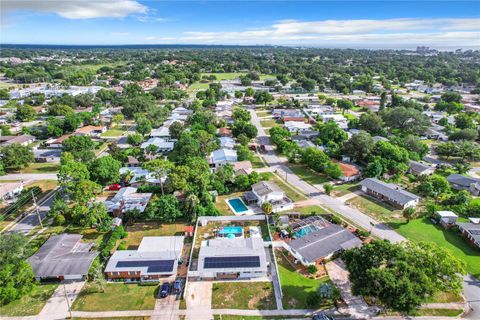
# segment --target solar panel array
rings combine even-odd
[[[214,269],[231,268],[254,267],[260,267],[260,260],[259,256],[241,256],[237,257],[206,257],[204,263],[204,269]]]
[[[169,272],[173,271],[174,260],[139,260],[135,261],[118,261],[115,268],[136,268],[134,267],[140,268],[147,267],[147,272],[155,273],[164,272]]]

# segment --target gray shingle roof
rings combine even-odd
[[[51,236],[39,250],[27,260],[30,264],[34,272],[37,277],[58,277],[68,275],[86,275],[93,261],[98,254],[96,251],[90,251],[92,244],[83,243],[79,241],[84,236],[76,234],[59,234],[61,235]]]
[[[300,238],[293,240],[288,245],[300,254],[309,262],[313,262],[317,260],[328,256],[342,249],[347,249],[358,246],[362,244],[361,240],[347,230],[335,224],[330,225],[310,233]]]
[[[473,183],[479,183],[480,181],[480,179],[475,178],[458,174],[452,174],[447,177],[447,181],[450,183],[466,187],[467,189]]]
[[[421,173],[426,171],[433,168],[427,165],[420,162],[414,161],[410,161],[410,170],[417,173]]]
[[[283,190],[275,183],[271,181],[261,181],[251,186],[253,191],[260,196],[263,196],[273,192],[283,192]]]
[[[413,200],[419,199],[419,197],[409,192],[402,189],[396,185],[387,183],[374,178],[368,178],[363,180],[360,184],[361,186],[373,191],[386,197],[402,205],[403,205]]]

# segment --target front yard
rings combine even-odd
[[[18,173],[28,174],[47,173],[55,173],[59,171],[60,165],[59,163],[32,163],[28,165],[28,167],[20,169]],[[16,170],[15,172],[11,172],[13,173],[17,172]]]
[[[277,127],[281,125],[282,124],[279,120],[269,119],[267,120],[261,120],[260,122],[263,128],[264,127]]]
[[[296,191],[292,186],[287,183],[277,175],[270,172],[266,172],[268,173],[264,173],[268,178],[268,180],[275,182],[285,193],[285,195],[289,198],[294,202],[295,202],[307,199],[304,195],[299,192]],[[288,182],[288,178],[287,176],[287,180]]]
[[[465,262],[467,271],[476,277],[480,277],[480,250],[473,248],[462,238],[460,234],[452,230],[446,230],[437,225],[433,224],[428,218],[421,218],[412,220],[408,223],[405,222],[401,223],[390,223],[390,226],[402,235],[410,240],[419,242],[422,241],[435,243],[435,244],[448,250],[460,260]]]
[[[283,295],[282,301],[285,309],[308,309],[312,307],[307,304],[307,298],[309,294],[315,292],[322,283],[326,282],[330,282],[330,280],[327,276],[317,279],[308,278],[297,272],[295,270],[286,259],[281,252],[276,252],[279,274]],[[325,299],[318,302],[317,309],[326,309],[334,307],[333,302],[329,299]]]
[[[57,282],[50,284],[45,284],[37,285],[30,294],[26,295],[19,299],[11,302],[8,304],[0,306],[0,316],[26,316],[37,315],[43,308],[47,301],[51,296],[58,286]]]
[[[347,201],[346,204],[356,208],[363,213],[364,213],[376,220],[382,222],[394,222],[403,221],[402,211],[394,208],[380,201],[368,196],[364,195],[359,195]]]
[[[90,283],[87,283],[73,304],[72,309],[76,311],[109,311],[132,310],[146,310],[153,309],[155,305],[155,297],[157,292],[158,286],[141,286],[137,284],[111,283],[106,284],[103,292]]]
[[[301,179],[313,185],[320,184],[330,181],[330,179],[326,176],[322,174],[316,172],[306,167],[301,165],[297,165],[289,164],[288,166],[293,172],[296,175]]]
[[[335,184],[333,191],[332,190],[332,195],[336,197],[341,197],[350,193],[360,190],[361,188],[359,184],[360,183],[344,183],[346,184],[336,185]]]
[[[212,309],[238,309],[261,310],[267,310],[276,309],[276,304],[272,282],[224,282],[220,283],[214,283],[212,289]]]
[[[100,135],[103,137],[119,137],[123,135],[125,131],[117,128],[118,129],[110,129]]]

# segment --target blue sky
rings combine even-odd
[[[1,43],[46,44],[223,44],[253,45],[258,44],[364,48],[412,48],[418,45],[427,45],[438,48],[480,48],[480,1],[303,1],[153,1],[131,0],[1,0]]]

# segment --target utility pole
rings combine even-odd
[[[43,225],[40,215],[37,203],[36,204],[36,200],[33,190],[31,192],[33,201],[34,203],[36,213],[40,224],[41,228],[43,228]]]
[[[68,297],[66,289],[65,284],[63,284],[64,293],[68,308],[69,316],[70,314],[70,319],[73,319],[72,314],[72,313],[69,300]]]

